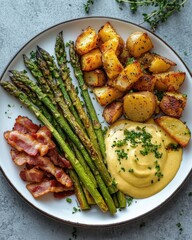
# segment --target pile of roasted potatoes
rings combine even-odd
[[[77,38],[75,44],[76,52],[80,55],[81,66],[87,86],[91,87],[100,105],[104,107],[103,116],[107,123],[112,124],[118,119],[124,115],[129,120],[137,122],[145,122],[152,117],[162,115],[161,117],[156,117],[156,121],[164,130],[168,131],[170,135],[175,136],[175,131],[181,132],[176,138],[177,142],[182,146],[186,146],[190,139],[190,130],[184,123],[177,119],[181,117],[186,104],[187,98],[186,94],[179,92],[179,88],[183,83],[187,74],[184,72],[170,70],[176,63],[164,57],[152,52],[153,44],[149,36],[146,32],[134,32],[130,34],[125,42],[109,22],[100,28],[98,32],[90,26],[85,29]],[[178,126],[178,120],[180,128],[170,132],[170,125],[174,125]]]

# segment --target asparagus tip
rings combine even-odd
[[[23,56],[24,61],[27,60],[28,60],[28,58],[25,54],[21,55]]]
[[[43,50],[38,44],[37,46],[37,50],[40,52]]]
[[[9,70],[8,72],[12,74],[14,73],[14,70]]]
[[[37,49],[36,52],[36,57],[37,59],[40,58],[38,59],[42,58],[40,51]]]

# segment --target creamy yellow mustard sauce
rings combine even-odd
[[[125,120],[120,120],[111,126],[106,134],[105,140],[106,146],[106,158],[108,169],[112,177],[115,181],[119,190],[126,194],[135,198],[145,198],[153,195],[163,189],[174,177],[179,169],[182,158],[182,149],[180,148],[174,150],[170,148],[170,144],[176,144],[176,142],[164,132],[161,128],[157,126],[153,120],[151,120],[146,123],[138,123]]]

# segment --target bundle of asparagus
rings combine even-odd
[[[71,40],[69,44],[70,61],[79,84],[86,109],[82,106],[82,102],[76,91],[71,78],[69,68],[67,64],[67,59],[64,41],[62,31],[56,36],[55,51],[57,65],[50,53],[37,46],[36,59],[31,59],[24,55],[23,58],[26,66],[36,80],[36,82],[30,79],[25,73],[14,70],[10,71],[12,75],[10,77],[13,82],[7,81],[1,82],[1,86],[12,95],[19,99],[23,104],[29,108],[44,125],[48,127],[56,141],[60,150],[64,152],[66,158],[71,162],[73,169],[69,173],[74,183],[76,195],[82,210],[89,209],[91,204],[97,204],[103,212],[110,211],[111,215],[115,213],[117,209],[126,207],[126,200],[124,195],[116,187],[109,173],[105,164],[105,146],[103,132],[87,88],[84,82],[83,75],[80,65],[78,56],[75,51],[74,44]]]

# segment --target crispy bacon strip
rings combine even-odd
[[[54,192],[54,197],[59,199],[64,198],[70,196],[74,194],[74,190],[68,190],[70,191],[58,192]]]
[[[14,130],[16,130],[22,133],[35,133],[39,130],[39,126],[38,125],[33,123],[28,117],[20,116],[19,115],[16,119],[13,129]]]
[[[55,144],[51,139],[51,133],[49,129],[45,126],[42,126],[33,136],[39,141],[37,142],[41,142],[43,144],[48,145],[49,149],[53,149],[57,146]]]
[[[60,192],[73,190],[73,186],[71,187],[66,187],[59,183],[58,181],[54,180],[45,180],[40,183],[31,183],[26,186],[29,191],[30,191],[33,196],[33,197],[37,198],[42,196],[46,194],[47,193],[52,192],[56,192],[56,193]]]
[[[15,163],[15,164],[20,166],[26,163],[30,164],[31,165],[37,166],[41,169],[47,172],[52,174],[60,183],[67,187],[71,187],[73,184],[71,179],[61,168],[54,166],[54,165],[50,160],[48,157],[43,157],[39,156],[33,157],[23,152],[19,152],[15,150],[11,150],[11,154],[12,158]]]
[[[12,159],[17,166],[21,166],[25,164],[26,162],[26,153],[24,152],[20,152],[14,149],[11,149],[10,152]]]
[[[47,155],[51,161],[52,161],[54,165],[59,166],[63,168],[71,169],[72,167],[69,161],[58,153],[56,149],[51,149],[47,154]]]
[[[49,149],[48,145],[43,144],[39,142],[33,137],[29,134],[26,133],[26,134],[20,132],[16,130],[12,130],[14,131],[6,131],[4,134],[4,136],[8,143],[9,144],[13,147],[19,151],[24,151],[28,154],[32,156],[36,156],[39,152],[41,156],[43,156],[47,153]]]
[[[26,169],[21,171],[20,174],[21,179],[28,182],[33,182],[31,183],[35,182],[38,183],[42,181],[45,175],[44,172],[34,167],[35,168],[30,169]]]

